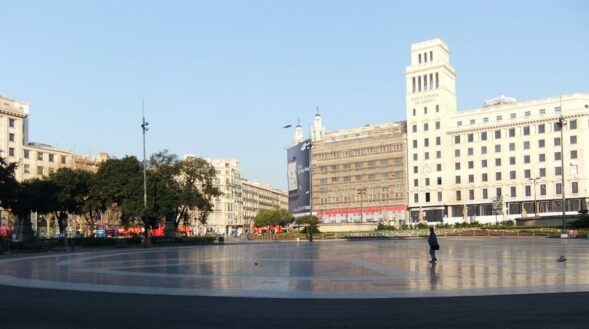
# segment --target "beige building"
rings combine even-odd
[[[243,202],[243,232],[250,232],[253,225],[255,216],[262,210],[279,209],[288,209],[288,196],[286,192],[279,190],[268,185],[261,184],[257,182],[246,180],[242,180]]]
[[[357,128],[339,130],[322,134],[321,140],[314,140],[311,150],[312,184],[312,211],[321,219],[322,223],[373,223],[382,222],[388,224],[395,220],[399,223],[405,221],[406,201],[406,171],[405,122],[398,122],[364,126]]]
[[[481,108],[459,112],[456,103],[456,73],[450,62],[449,49],[439,38],[411,45],[411,64],[406,70],[409,210],[414,220],[422,219],[432,222],[458,222],[465,221],[494,222],[516,217],[562,213],[563,190],[566,198],[566,211],[574,213],[587,207],[589,168],[585,165],[589,160],[587,149],[589,141],[589,94],[573,94],[522,102],[504,96],[486,101]],[[566,124],[561,132],[560,119]]]
[[[28,127],[29,105],[25,103],[4,97],[0,95],[0,155],[9,163],[18,163],[16,174],[17,180],[21,181],[23,178],[23,167],[20,165],[22,160],[23,148],[28,142]]]

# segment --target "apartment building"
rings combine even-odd
[[[28,143],[28,127],[29,105],[23,102],[17,101],[0,95],[0,154],[8,163],[22,163],[23,146]],[[21,181],[23,178],[23,168],[19,165],[15,173],[17,180]]]
[[[450,62],[449,48],[441,39],[435,39],[411,45],[411,63],[406,70],[406,85],[408,164],[408,208],[413,219],[434,222],[455,222],[466,221],[493,222],[509,218],[562,212],[564,192],[566,211],[571,213],[587,207],[589,170],[587,149],[589,141],[589,94],[572,94],[521,102],[513,98],[503,96],[486,101],[481,108],[458,112],[456,98],[456,73]]]
[[[281,209],[288,209],[288,196],[286,192],[261,183],[244,179],[242,182],[243,206],[243,229],[238,231],[238,233],[245,233],[250,232],[253,227],[255,217],[260,210]]]
[[[404,122],[397,122],[363,126],[358,128],[339,130],[323,134],[321,139],[313,141],[311,152],[312,211],[325,223],[338,223],[387,222],[393,220],[400,224],[406,220],[406,155],[405,132],[406,127]]]

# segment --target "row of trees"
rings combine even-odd
[[[267,210],[261,210],[254,219],[254,227],[277,226],[275,225],[285,226],[294,222],[296,225],[305,226],[304,230],[308,235],[309,240],[313,241],[313,233],[317,231],[317,227],[319,223],[319,220],[316,216],[308,215],[295,218],[285,209],[271,209]]]
[[[60,232],[65,232],[70,214],[79,215],[92,228],[106,209],[115,208],[120,215],[120,224],[127,227],[136,222],[142,222],[148,235],[149,228],[155,226],[158,220],[166,222],[166,227],[173,228],[173,235],[180,224],[194,214],[201,223],[206,223],[207,216],[213,209],[212,199],[222,194],[214,184],[215,168],[204,159],[191,157],[184,160],[178,160],[177,155],[170,154],[165,150],[152,155],[147,166],[147,209],[144,208],[143,164],[131,155],[120,159],[109,159],[101,165],[96,173],[65,168],[61,168],[47,177],[20,182],[15,179],[16,164],[7,162],[0,156],[0,207],[13,213],[17,218],[17,234],[22,239],[32,238],[30,213],[53,214],[57,219]]]

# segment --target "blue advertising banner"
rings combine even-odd
[[[310,139],[309,139],[291,147],[287,150],[287,168],[289,213],[293,215],[302,215],[310,213],[310,197],[311,193],[310,188],[310,173],[309,169],[310,163]]]

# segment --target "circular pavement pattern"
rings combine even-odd
[[[195,296],[263,297],[276,298],[380,298],[466,296],[589,291],[589,240],[565,240],[541,238],[442,238],[440,240],[441,249],[438,253],[438,264],[429,264],[428,246],[425,239],[358,241],[239,243],[230,243],[223,245],[137,249],[67,253],[0,259],[0,284],[12,286],[121,293]],[[561,264],[555,260],[563,253],[569,259]]]

